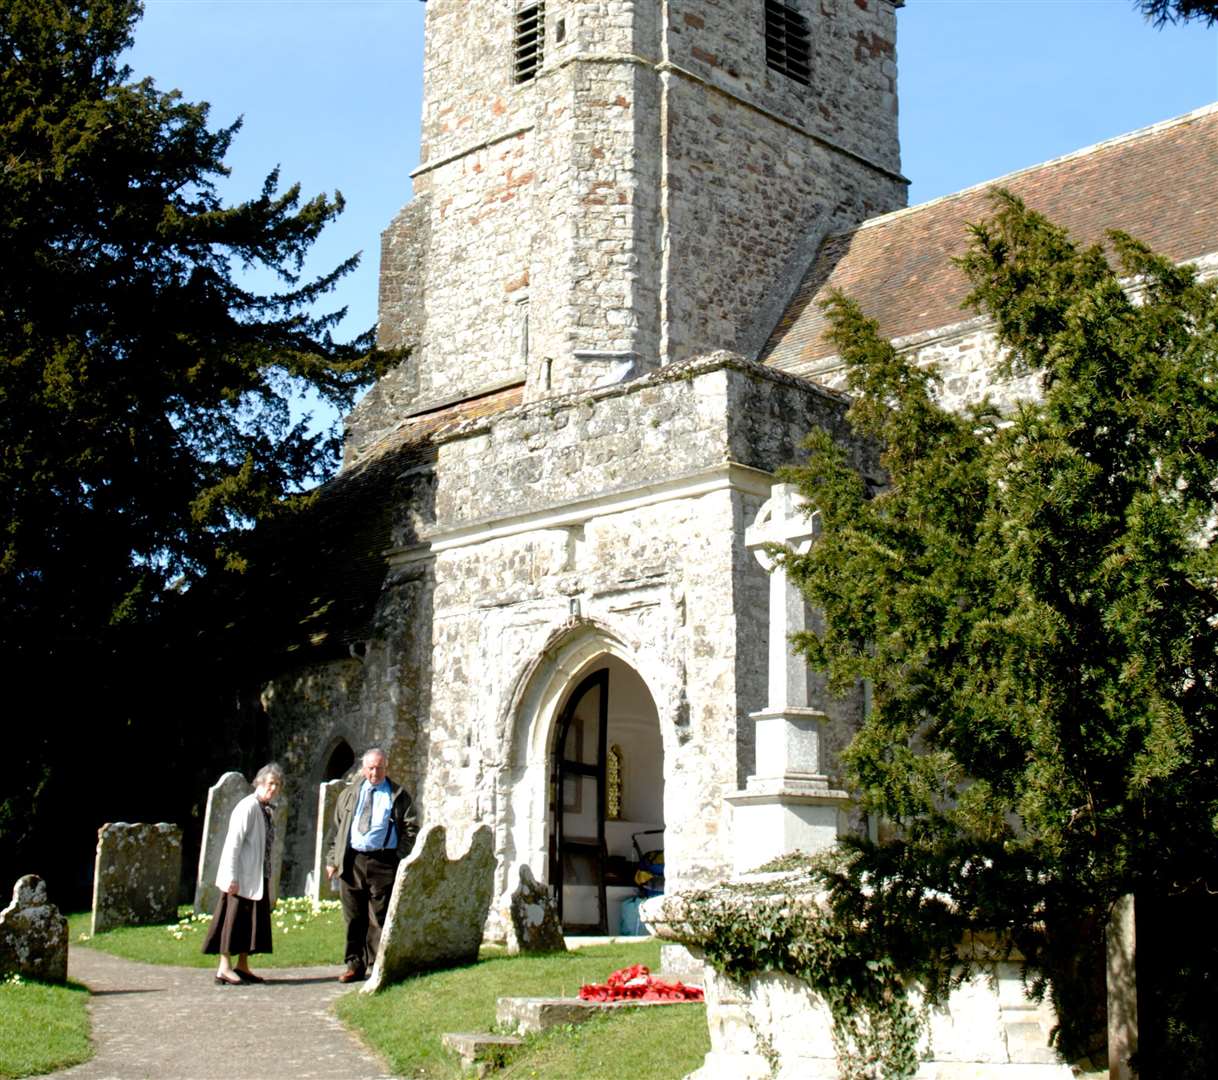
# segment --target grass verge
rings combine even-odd
[[[211,916],[194,916],[189,905],[179,908],[180,922],[168,925],[120,928],[94,936],[90,932],[91,912],[69,915],[69,942],[140,962],[202,968],[216,966],[216,956],[204,956],[200,950]],[[286,898],[279,901],[272,915],[273,953],[251,957],[251,968],[268,968],[331,965],[341,967],[344,949],[345,929],[338,901],[324,901],[321,913],[314,913],[310,901],[304,898]]]
[[[90,1026],[87,1012],[88,990],[76,984],[51,985],[11,977],[0,983],[0,1080],[7,1080],[50,1072],[88,1060],[93,1054],[89,1036]]]
[[[570,953],[544,957],[489,956],[468,967],[442,971],[409,980],[377,995],[349,994],[337,1001],[338,1016],[384,1057],[394,1072],[412,1080],[447,1080],[461,1076],[458,1060],[439,1045],[444,1032],[494,1030],[497,999],[501,996],[575,996],[583,983],[602,982],[612,971],[638,962],[659,969],[659,943],[651,942],[590,947]],[[655,1080],[674,1080],[698,1068],[710,1046],[703,1005],[678,1006],[618,1011],[577,1026],[559,1028],[529,1039],[497,1075],[507,1078],[544,1077],[583,1080],[639,1075]]]

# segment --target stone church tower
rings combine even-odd
[[[894,0],[432,0],[427,4],[421,163],[413,174],[415,195],[383,235],[380,330],[383,345],[410,348],[410,358],[361,403],[348,423],[348,461],[364,456],[404,418],[509,387],[522,386],[525,401],[628,379],[674,361],[723,349],[755,358],[824,236],[904,204],[905,180],[899,175]]]
[[[393,775],[415,792],[424,819],[458,832],[484,822],[495,829],[498,897],[509,895],[519,863],[556,890],[569,929],[616,930],[621,902],[634,894],[637,850],[663,850],[669,884],[707,882],[743,863],[754,865],[811,835],[832,837],[845,819],[832,780],[833,752],[857,718],[860,700],[827,701],[803,666],[785,667],[785,633],[805,617],[756,558],[767,540],[795,539],[807,524],[773,478],[815,426],[845,435],[839,395],[756,362],[826,236],[905,204],[898,152],[894,0],[429,0],[426,17],[422,161],[414,173],[414,196],[382,236],[380,341],[406,354],[347,418],[346,463],[313,507],[295,636],[261,695],[275,753],[303,783],[305,797],[291,822],[284,889],[298,892],[315,860],[316,784],[341,775],[364,745],[387,747]]]
[[[861,471],[877,477],[876,460],[845,425],[840,365],[820,303],[835,288],[855,296],[902,350],[941,366],[949,408],[988,394],[1007,406],[1029,387],[994,383],[995,340],[985,319],[961,317],[968,285],[949,257],[963,252],[969,223],[986,216],[988,184],[903,210],[906,183],[898,172],[894,0],[428,0],[422,161],[414,174],[414,197],[383,233],[379,337],[405,356],[349,415],[344,466],[284,539],[269,534],[259,596],[243,604],[267,672],[253,711],[298,789],[288,828],[284,893],[301,893],[318,856],[318,784],[343,776],[362,747],[381,744],[429,823],[494,829],[498,926],[521,863],[556,892],[568,930],[612,931],[636,885],[637,851],[662,850],[669,887],[703,883],[859,826],[839,789],[836,754],[866,707],[861,693],[835,700],[785,646],[810,613],[767,563],[767,543],[810,543],[810,523],[777,472],[800,458],[809,431],[827,430]],[[1218,109],[1211,108],[1003,178],[1004,185],[1088,243],[1120,227],[1174,258],[1218,265],[1218,215],[1193,210],[1212,206]]]

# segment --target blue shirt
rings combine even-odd
[[[395,847],[396,843],[392,821],[392,795],[389,780],[385,779],[374,789],[367,780],[362,783],[351,824],[350,845],[353,850],[365,852]],[[368,833],[360,832],[359,823],[365,802],[368,797],[373,799],[371,825]]]

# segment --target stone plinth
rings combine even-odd
[[[567,948],[558,917],[554,898],[547,887],[537,882],[529,866],[522,863],[519,868],[519,884],[512,896],[510,908],[511,919],[507,946],[510,953],[542,953],[565,952]]]
[[[748,790],[724,797],[733,808],[733,868],[735,873],[744,874],[784,855],[800,852],[810,854],[830,848],[837,841],[839,811],[847,802],[846,793],[825,788],[820,795],[796,786],[776,785],[772,790],[761,792]]]
[[[45,882],[36,875],[25,875],[15,883],[11,904],[0,913],[0,980],[15,974],[22,978],[51,983],[64,983],[67,977],[68,943],[68,924],[55,905],[49,902]]]
[[[105,823],[99,830],[93,893],[92,931],[94,935],[120,927],[176,922],[182,859],[182,831],[177,825],[166,823],[153,824]]]
[[[230,771],[223,774],[208,792],[194,899],[194,911],[199,914],[209,914],[215,908],[219,892],[215,884],[222,849],[227,833],[231,812],[239,801],[251,792],[250,785],[239,771]]]
[[[466,852],[453,861],[447,858],[444,826],[432,824],[421,833],[410,856],[399,865],[376,961],[361,991],[369,994],[422,971],[471,963],[477,959],[493,890],[494,857],[492,830],[483,824],[473,832]]]

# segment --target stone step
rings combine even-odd
[[[442,1046],[460,1056],[462,1071],[481,1078],[502,1064],[502,1052],[522,1045],[523,1040],[517,1036],[483,1032],[479,1033],[444,1033],[441,1038]]]
[[[500,997],[497,1002],[496,1018],[499,1025],[525,1035],[539,1033],[560,1025],[581,1023],[596,1014],[620,1009],[695,1004],[700,1006],[703,1002],[625,1000],[609,1002],[586,1001],[578,998],[552,998]]]

